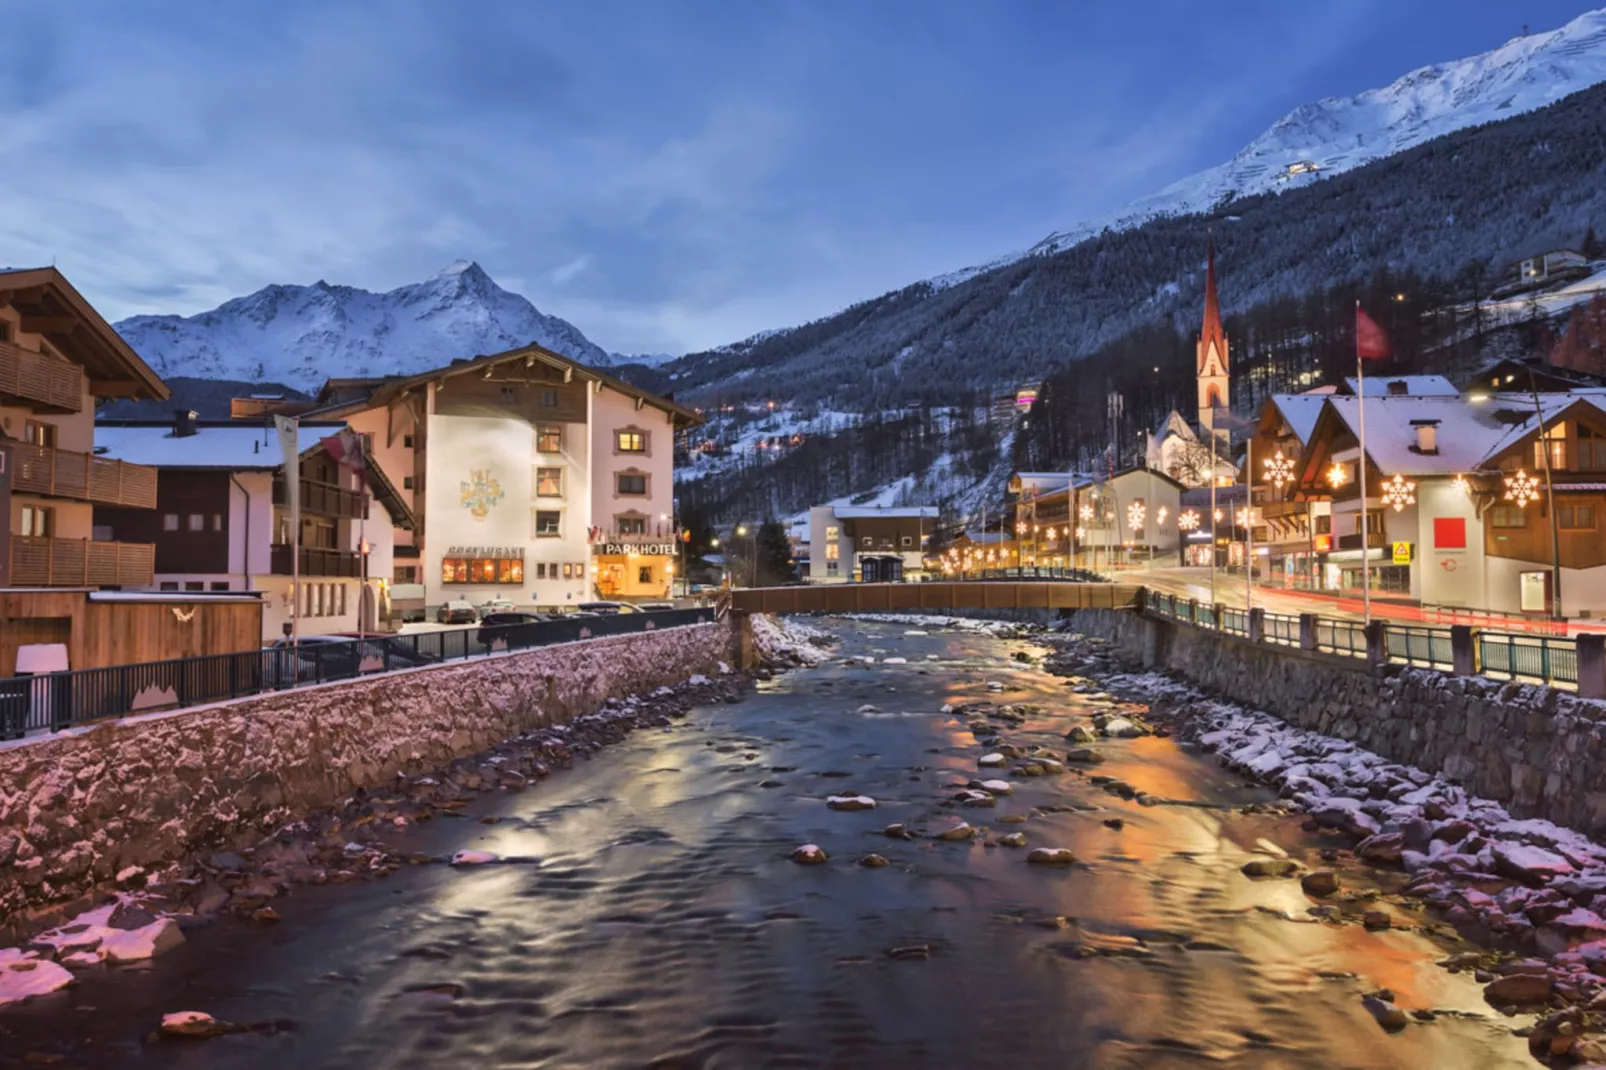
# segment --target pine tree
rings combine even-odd
[[[757,586],[774,586],[791,582],[795,577],[790,544],[785,527],[777,519],[769,518],[761,525],[756,535],[757,575]]]

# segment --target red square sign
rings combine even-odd
[[[1434,521],[1434,547],[1441,550],[1466,548],[1466,522],[1464,518],[1456,517],[1436,517]]]

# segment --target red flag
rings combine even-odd
[[[1385,332],[1361,307],[1357,301],[1356,310],[1356,325],[1355,332],[1357,355],[1358,359],[1389,359],[1392,355],[1392,347]]]
[[[335,435],[320,439],[320,443],[333,460],[352,469],[357,474],[360,486],[364,478],[366,465],[363,450],[363,439],[348,428],[343,428]]]

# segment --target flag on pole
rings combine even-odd
[[[1242,436],[1247,436],[1253,433],[1257,425],[1257,421],[1252,418],[1238,415],[1228,408],[1215,406],[1212,410],[1212,421],[1214,428],[1226,431],[1230,434],[1236,434]]]
[[[293,417],[276,415],[273,417],[283,461],[286,495],[286,503],[293,518],[299,518],[299,462],[298,421]]]
[[[1357,301],[1355,331],[1357,356],[1358,360],[1385,360],[1393,357],[1392,348],[1389,338],[1380,325],[1367,314]]]
[[[333,460],[352,469],[358,477],[359,486],[364,485],[366,465],[363,448],[363,438],[349,428],[343,428],[336,435],[320,438],[320,444]]]

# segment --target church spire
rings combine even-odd
[[[1199,425],[1208,432],[1215,432],[1215,410],[1230,407],[1230,362],[1228,341],[1221,322],[1215,271],[1213,233],[1209,239],[1205,302],[1203,324],[1197,344],[1197,377]]]
[[[1225,332],[1221,323],[1214,262],[1213,233],[1209,239],[1203,325],[1199,339],[1198,349],[1200,361],[1199,373],[1205,373],[1204,360],[1212,342],[1216,343],[1217,351],[1224,355],[1227,351]]]

